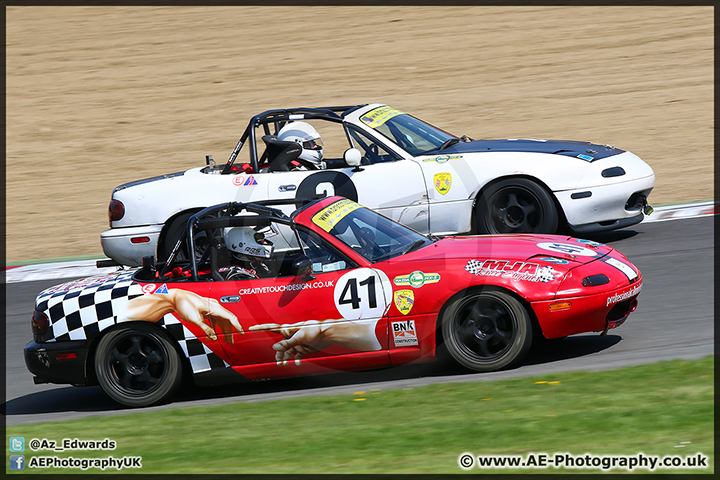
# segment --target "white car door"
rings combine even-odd
[[[314,171],[275,172],[266,175],[267,181],[267,198],[305,198],[323,194],[344,196],[418,231],[425,233],[429,232],[427,192],[422,170],[418,164],[410,159],[363,165],[360,169],[348,168]]]
[[[436,234],[451,234],[467,232],[471,230],[471,221],[473,204],[479,183],[478,172],[465,160],[463,155],[456,154],[440,155],[419,157],[426,180],[428,192],[430,230]],[[479,159],[475,163],[475,167],[480,163]]]

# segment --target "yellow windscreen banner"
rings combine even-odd
[[[317,213],[312,217],[312,221],[326,232],[330,232],[337,223],[349,214],[357,209],[361,208],[360,205],[348,199],[343,199],[334,203]]]
[[[405,113],[390,106],[383,106],[372,110],[369,112],[361,116],[360,120],[372,128],[375,128],[382,125],[388,120],[396,116]]]

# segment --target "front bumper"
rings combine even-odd
[[[148,256],[155,255],[157,243],[162,229],[162,225],[152,225],[148,226],[123,228],[111,228],[101,233],[101,245],[104,253],[110,258],[123,265],[130,266],[141,266],[143,257]],[[148,240],[139,242],[139,239]]]
[[[95,384],[94,371],[88,371],[88,361],[89,345],[87,341],[79,341],[39,343],[33,341],[24,346],[24,357],[27,368],[35,376],[33,380],[36,384],[43,383],[50,383],[80,385]]]
[[[580,225],[573,225],[569,224],[568,227],[573,235],[577,236],[588,233],[596,233],[614,230],[628,227],[640,223],[644,218],[645,214],[642,213],[630,218],[619,219],[611,222],[597,222]]]
[[[621,228],[638,223],[643,219],[644,212],[651,212],[647,208],[647,198],[650,194],[654,186],[654,176],[620,183],[581,188],[572,190],[554,192],[561,206],[570,229],[574,232],[595,232]]]
[[[601,332],[606,335],[607,330],[620,327],[637,306],[637,298],[642,288],[642,279],[640,281],[624,287],[594,294],[569,297],[561,297],[545,301],[533,302],[532,306],[544,337],[548,339],[559,338],[575,334],[593,332]],[[568,302],[573,306],[565,310],[552,310],[551,305]]]

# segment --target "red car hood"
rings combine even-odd
[[[550,263],[557,263],[564,264],[568,268],[593,261],[607,255],[615,249],[603,244],[560,235],[516,234],[514,235],[483,235],[445,238],[433,244],[401,257],[402,261],[423,261],[457,259],[499,258],[518,261],[539,260],[547,258]],[[552,262],[557,258],[560,262]]]

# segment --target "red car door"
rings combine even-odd
[[[307,243],[309,234],[316,243],[311,250],[306,248],[306,252],[313,256],[313,274],[303,277],[281,274],[273,278],[252,279],[232,281],[216,281],[212,283],[211,294],[222,306],[237,316],[244,333],[233,333],[233,342],[223,342],[222,347],[235,370],[247,378],[263,378],[301,375],[325,371],[362,369],[389,364],[387,333],[387,313],[393,295],[390,281],[384,273],[370,268],[360,268],[329,250],[320,252],[322,240],[311,232],[305,232],[303,241]]]

